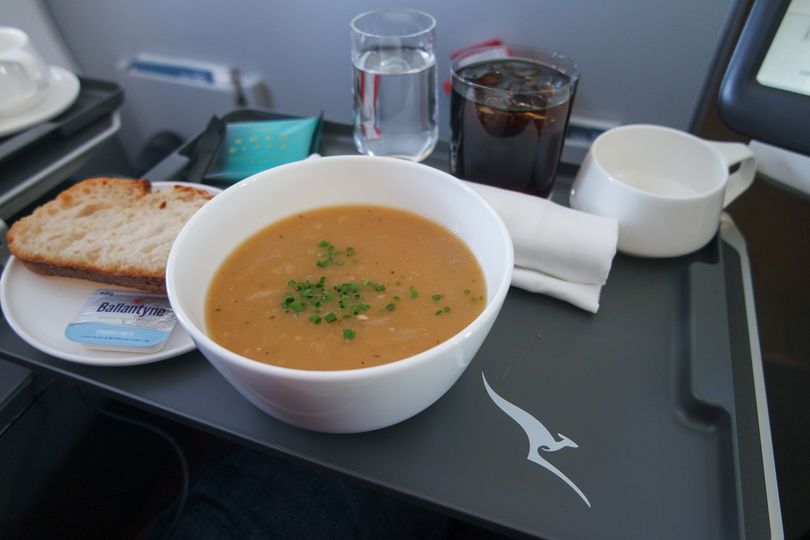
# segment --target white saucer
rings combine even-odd
[[[57,358],[79,363],[100,366],[126,366],[149,363],[173,357],[194,349],[195,345],[180,324],[176,325],[165,346],[161,351],[146,354],[125,352],[92,350],[67,339],[64,334],[65,327],[78,314],[93,291],[100,288],[123,289],[118,287],[77,279],[39,275],[29,270],[23,263],[12,256],[8,261],[0,279],[0,300],[5,318],[15,333],[30,345]],[[154,182],[155,189],[162,189],[178,184],[189,185],[215,193],[222,190],[208,186],[184,183]]]
[[[70,71],[57,66],[50,66],[50,73],[51,81],[45,97],[37,106],[13,116],[7,117],[0,117],[0,137],[25,129],[41,122],[47,121],[61,113],[74,103],[80,91],[80,83],[78,77]]]

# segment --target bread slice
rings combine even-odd
[[[153,190],[150,181],[112,178],[93,178],[78,183],[59,194],[55,199],[39,207],[30,215],[15,222],[7,236],[9,250],[31,270],[40,274],[78,278],[150,291],[165,293],[165,273],[169,252],[178,233],[187,220],[214,195],[206,191],[188,186],[178,186],[165,190]]]

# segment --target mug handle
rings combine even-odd
[[[36,74],[36,59],[29,52],[22,50],[16,50],[14,51],[8,51],[5,58],[0,60],[0,64],[10,66],[15,64],[21,66],[24,70],[30,74]]]
[[[739,164],[739,168],[734,173],[729,176],[724,195],[723,208],[727,206],[750,187],[755,177],[756,171],[756,162],[754,154],[747,145],[740,143],[705,141],[711,146],[718,151],[727,167],[730,168],[735,165]]]
[[[41,85],[37,82],[37,75],[38,71],[36,58],[28,52],[23,50],[12,51],[4,58],[0,60],[0,67],[5,66],[20,66],[23,71],[31,78],[26,81],[26,94],[22,101],[26,100],[41,89]]]

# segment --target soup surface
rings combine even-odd
[[[242,243],[222,264],[211,283],[206,300],[206,326],[209,337],[223,346],[250,359],[292,368],[314,370],[336,370],[362,368],[398,360],[430,348],[459,332],[483,310],[486,302],[486,286],[480,266],[469,248],[456,235],[435,223],[413,213],[381,206],[354,205],[328,207],[299,213],[272,224]]]

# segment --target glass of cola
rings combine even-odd
[[[552,191],[580,71],[573,61],[558,53],[533,48],[500,46],[475,50],[454,60],[451,67],[452,83],[450,128],[450,171],[456,176],[467,180],[548,198]]]

